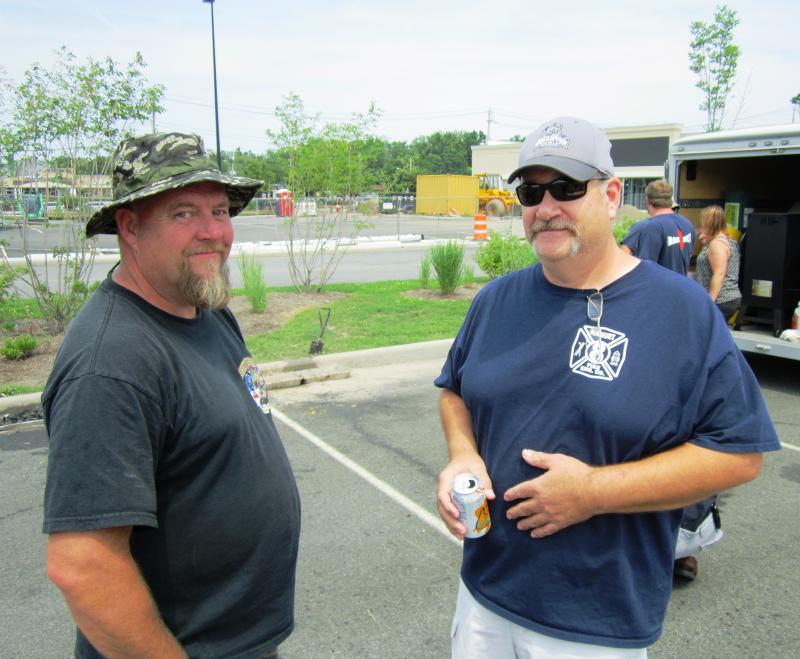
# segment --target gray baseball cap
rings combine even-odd
[[[562,116],[543,123],[526,138],[522,144],[519,157],[519,165],[508,178],[509,183],[520,177],[524,170],[534,166],[548,167],[578,181],[585,181],[602,176],[610,178],[614,176],[614,165],[610,156],[611,144],[603,130],[588,121],[574,117]]]

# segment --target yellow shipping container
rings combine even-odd
[[[418,175],[416,191],[416,214],[475,216],[478,209],[479,176],[457,175]]]

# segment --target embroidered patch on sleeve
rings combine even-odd
[[[239,372],[242,377],[244,383],[253,400],[261,409],[264,414],[270,414],[271,410],[268,398],[266,382],[261,373],[258,367],[251,357],[246,357],[242,361],[239,367]]]

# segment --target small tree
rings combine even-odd
[[[286,219],[288,232],[287,243],[290,277],[295,288],[302,291],[321,291],[332,276],[356,235],[366,224],[352,220],[349,216],[349,205],[345,202],[348,197],[361,189],[364,179],[365,165],[361,148],[381,114],[373,103],[365,114],[354,114],[349,122],[327,124],[318,130],[316,126],[318,117],[306,115],[301,99],[292,93],[276,111],[282,127],[277,132],[267,131],[269,137],[289,156],[289,183],[296,194],[322,193],[338,201],[325,208],[318,208],[317,214],[300,217],[295,213]]]
[[[124,137],[129,135],[132,126],[143,123],[162,110],[159,102],[165,89],[160,85],[149,85],[143,72],[146,65],[138,52],[125,68],[109,57],[101,61],[90,59],[80,64],[71,52],[62,46],[56,53],[56,64],[46,69],[36,62],[27,70],[21,83],[9,88],[10,100],[0,128],[0,152],[13,157],[17,166],[24,161],[29,163],[35,189],[45,182],[40,176],[46,171],[46,195],[54,182],[70,190],[75,197],[80,191],[96,197],[100,191],[99,177],[90,178],[88,187],[78,185],[78,171],[90,162],[92,174],[107,174],[113,147]],[[62,331],[83,303],[88,293],[88,281],[94,261],[94,241],[87,242],[84,228],[92,209],[85,203],[77,203],[60,227],[56,244],[47,248],[48,255],[42,262],[29,248],[30,226],[27,207],[23,202],[20,223],[23,253],[27,268],[20,280],[28,286],[44,317],[50,321],[55,331]],[[67,166],[54,169],[55,153]],[[16,194],[22,198],[22,187]]]
[[[740,49],[733,41],[733,30],[739,23],[736,12],[725,5],[721,5],[716,8],[713,24],[700,21],[691,22],[690,28],[692,39],[689,52],[690,70],[700,77],[695,86],[703,92],[704,99],[699,108],[707,113],[706,131],[717,131],[721,128],[726,106],[734,85]]]

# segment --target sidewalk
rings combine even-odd
[[[378,366],[440,358],[443,362],[454,339],[443,339],[433,341],[376,348],[356,351],[318,355],[291,360],[269,362],[258,364],[267,382],[268,390],[280,389],[328,379],[339,379],[349,376],[350,369]],[[0,397],[0,416],[7,414],[17,414],[38,409],[40,405],[41,392],[14,396]]]

